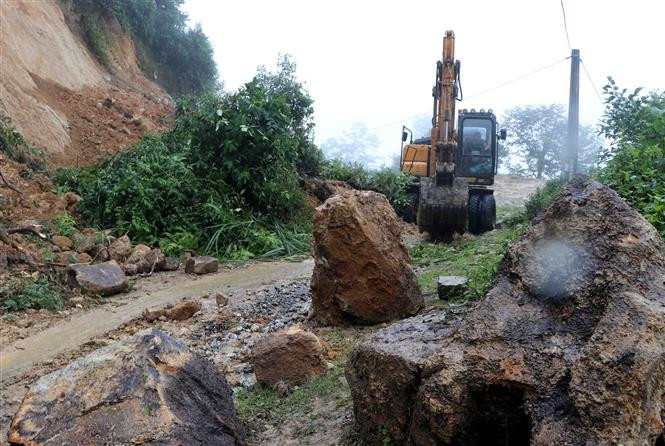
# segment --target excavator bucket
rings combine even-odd
[[[452,186],[438,186],[433,178],[421,178],[420,194],[417,217],[417,222],[420,229],[428,232],[433,239],[446,240],[451,239],[454,233],[464,233],[467,227],[469,187],[466,181],[458,178],[454,179]]]

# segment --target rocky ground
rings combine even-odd
[[[214,297],[204,297],[194,291],[182,294],[200,301],[203,307],[190,320],[174,321],[163,318],[150,323],[141,317],[121,318],[116,316],[131,308],[133,312],[141,300],[156,299],[154,303],[165,302],[159,296],[178,286],[197,290],[207,288],[207,276],[195,277],[187,275],[181,271],[157,273],[151,277],[139,279],[127,297],[113,298],[101,301],[85,298],[59,313],[32,311],[18,314],[15,321],[0,320],[0,340],[3,346],[20,339],[30,337],[78,318],[92,326],[98,324],[93,318],[104,317],[97,310],[110,309],[119,325],[51,358],[37,363],[15,377],[0,383],[0,397],[3,402],[0,414],[0,431],[5,432],[25,392],[26,387],[37,379],[104,345],[125,338],[141,329],[155,326],[182,340],[192,349],[209,358],[221,372],[225,373],[236,394],[236,403],[241,419],[248,429],[248,444],[362,444],[358,434],[353,430],[351,399],[344,373],[347,354],[358,340],[382,328],[385,324],[366,327],[309,328],[322,340],[331,368],[325,376],[292,391],[282,398],[263,386],[253,386],[255,378],[248,354],[253,344],[262,336],[288,326],[301,325],[308,327],[307,317],[310,307],[309,278],[285,283],[286,271],[265,263],[248,284],[230,293],[225,292],[227,285],[217,287],[230,298],[228,306],[218,307]],[[412,246],[422,242],[422,237],[412,225],[401,224],[403,242]],[[520,195],[519,188],[505,190],[497,186],[497,198],[505,197],[511,204],[523,201],[527,194]],[[442,305],[432,294],[426,296],[426,307]],[[451,320],[465,311],[463,307],[449,307]],[[223,267],[218,276],[219,280],[233,271]],[[169,302],[181,294],[172,293]],[[246,273],[252,275],[251,265]]]

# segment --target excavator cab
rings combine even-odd
[[[455,176],[466,178],[470,185],[493,185],[498,166],[498,152],[497,139],[505,138],[505,130],[498,135],[496,129],[497,125],[495,116],[490,109],[487,113],[481,109],[478,113],[473,109],[469,112],[461,109],[458,116],[458,126],[456,164]]]

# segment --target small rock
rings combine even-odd
[[[125,263],[139,264],[144,258],[152,249],[148,246],[143,244],[139,244],[133,249],[131,254]]]
[[[81,305],[85,303],[85,297],[80,295],[75,295],[68,299],[68,304],[72,306],[76,306]]]
[[[125,275],[130,276],[134,276],[138,274],[138,265],[132,263],[128,263],[124,265],[123,266],[123,267]]]
[[[94,235],[89,235],[82,233],[78,233],[73,236],[75,249],[79,253],[86,253],[92,249],[96,243]]]
[[[54,235],[51,239],[52,243],[57,246],[62,250],[64,251],[71,250],[74,245],[74,242],[68,237],[60,235]]]
[[[173,257],[166,257],[163,261],[160,267],[160,270],[165,271],[174,271],[178,270],[179,266],[179,262],[177,258]]]
[[[219,292],[216,292],[215,295],[215,300],[217,305],[221,307],[226,306],[228,303],[229,302],[228,297],[225,296]]]
[[[185,268],[185,272],[189,274],[202,274],[213,273],[218,271],[219,263],[217,259],[213,257],[209,256],[198,256],[196,257],[191,257],[187,260]]]
[[[110,260],[110,257],[108,249],[105,245],[98,243],[92,247],[89,253],[94,259],[95,261],[104,262]]]
[[[437,283],[437,290],[439,298],[446,300],[461,296],[461,295],[467,287],[468,281],[466,277],[458,276],[439,276]]]
[[[139,272],[147,273],[151,271],[159,271],[165,260],[165,256],[163,252],[158,248],[154,248],[149,251],[138,264]]]
[[[131,242],[127,235],[123,235],[123,236],[117,239],[110,245],[109,250],[109,254],[112,260],[119,262],[122,262],[132,253]]]
[[[82,252],[76,254],[77,263],[86,264],[92,263],[92,257],[88,254],[84,252]]]
[[[164,316],[165,316],[165,310],[163,309],[159,309],[151,310],[146,308],[143,312],[142,315],[143,317],[146,321],[151,323],[159,319]]]
[[[169,319],[179,321],[185,320],[190,318],[197,312],[201,309],[201,304],[196,301],[185,301],[179,303],[167,312],[166,315]]]
[[[273,387],[274,391],[280,396],[283,397],[287,396],[290,392],[290,390],[291,390],[289,385],[283,381],[278,381]]]
[[[27,328],[33,325],[33,321],[30,319],[25,318],[18,320],[16,323],[17,326],[21,328]]]

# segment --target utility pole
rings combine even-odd
[[[568,121],[567,132],[568,166],[567,167],[569,180],[577,172],[578,164],[579,132],[579,76],[580,54],[579,49],[572,49],[571,58],[570,90],[569,97]]]

